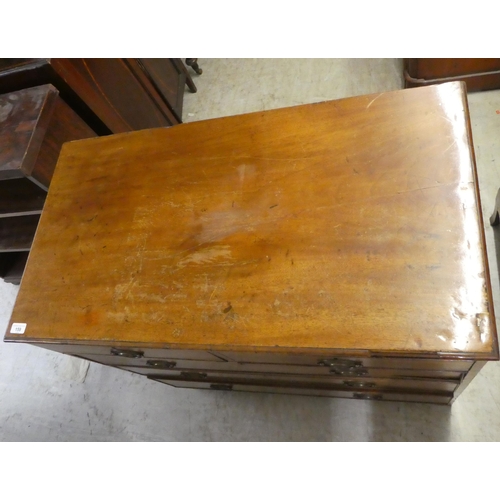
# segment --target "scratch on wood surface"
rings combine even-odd
[[[181,337],[183,333],[183,329],[177,328],[175,328],[172,332],[172,336],[175,338],[179,338]]]
[[[144,323],[151,324],[164,323],[166,318],[165,314],[159,311],[155,311],[153,312],[147,313],[143,313],[141,317],[142,322]]]
[[[397,194],[405,194],[418,191],[422,191],[430,189],[434,189],[439,187],[442,185],[435,185],[437,186],[421,187],[404,191],[398,191]]]
[[[166,303],[168,297],[164,297],[158,294],[150,293],[134,293],[134,298],[142,299],[143,300],[149,302],[149,301],[162,303]]]
[[[219,287],[219,284],[216,284],[210,296],[209,301],[209,303],[212,299],[216,291]]]
[[[441,153],[443,153],[447,152],[450,148],[456,144],[457,144],[457,140],[455,138],[446,149],[443,149],[445,150]]]
[[[380,94],[370,101],[371,102],[367,105],[366,109],[368,109],[373,103],[375,101],[384,94],[382,93]]]
[[[284,158],[262,157],[254,156],[250,155],[246,156],[243,155],[233,156],[232,155],[219,157],[215,156],[210,156],[197,157],[196,160],[239,160],[237,159],[246,160],[252,160],[275,161],[295,161],[306,160],[314,158],[323,158],[323,155],[317,154],[319,155],[309,155],[302,157],[288,157]]]
[[[121,300],[128,300],[130,296],[132,290],[136,285],[135,278],[131,278],[127,283],[120,283],[116,285],[114,291],[112,301],[114,308],[116,309],[117,302]]]
[[[177,264],[178,267],[184,267],[189,264],[197,264],[201,265],[206,264],[210,264],[214,261],[220,259],[232,259],[232,254],[229,245],[220,245],[200,250],[189,255],[180,260]]]

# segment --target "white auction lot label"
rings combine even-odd
[[[25,323],[13,323],[10,330],[10,333],[15,334],[22,334],[25,332],[27,324]]]

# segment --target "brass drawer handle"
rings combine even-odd
[[[211,384],[210,387],[210,389],[217,390],[232,390],[233,386],[232,384]]]
[[[323,366],[343,368],[347,368],[351,369],[357,367],[363,367],[362,362],[345,359],[335,358],[325,359],[318,361],[318,365]]]
[[[199,372],[181,372],[180,375],[182,378],[189,379],[203,379],[208,377],[207,373]]]
[[[349,387],[366,388],[372,388],[376,386],[376,384],[374,383],[364,382],[348,381],[344,381],[344,385],[345,385]]]
[[[349,376],[363,376],[368,374],[368,371],[364,368],[360,367],[357,367],[353,368],[346,369],[338,368],[332,368],[329,372],[336,375]]]
[[[353,396],[353,398],[357,399],[374,400],[382,400],[383,398],[381,394],[370,394],[358,393],[354,393]]]
[[[122,357],[131,358],[140,358],[144,356],[144,354],[142,351],[138,351],[123,349],[115,348],[111,348],[111,355]]]
[[[176,362],[164,360],[148,360],[146,363],[147,365],[155,368],[170,369],[175,367],[176,366]]]

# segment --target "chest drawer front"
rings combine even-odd
[[[386,393],[374,391],[367,392],[349,391],[342,391],[326,389],[294,388],[274,386],[265,386],[246,384],[215,383],[199,381],[167,381],[152,378],[154,380],[174,387],[185,388],[202,389],[226,391],[259,392],[281,394],[347,398],[352,399],[379,400],[392,401],[415,402],[442,404],[448,404],[451,400],[452,394],[424,394]]]
[[[235,352],[214,352],[218,355],[229,360],[244,363],[257,363],[276,364],[322,366],[327,366],[333,369],[343,372],[360,370],[364,368],[385,368],[411,370],[467,371],[469,370],[473,363],[472,361],[462,360],[422,359],[412,358],[368,357],[364,358],[358,357],[325,356],[317,355],[280,354],[270,353]]]
[[[214,370],[222,372],[266,374],[279,374],[295,376],[305,375],[310,376],[319,376],[329,378],[351,378],[355,380],[363,380],[367,377],[376,378],[416,378],[424,380],[427,379],[443,379],[452,380],[459,382],[464,372],[442,371],[406,370],[376,369],[367,369],[362,373],[355,374],[349,373],[345,375],[339,374],[327,367],[322,367],[294,365],[246,364],[242,364],[234,362],[219,363],[201,362],[191,363],[190,369],[210,371]],[[135,360],[130,360],[127,365],[127,370],[146,375],[166,375],[172,370],[180,367],[179,361],[174,367],[162,366],[156,367],[135,362]],[[120,363],[104,363],[107,364],[114,364],[115,366],[124,365],[123,361],[119,359]],[[103,362],[96,359],[96,361]]]
[[[134,366],[124,366],[120,367],[132,372],[156,378],[178,380],[220,380],[245,381],[258,380],[273,385],[274,382],[285,383],[301,383],[335,385],[343,389],[349,388],[365,388],[369,387],[414,389],[418,390],[455,391],[460,381],[460,377],[448,378],[444,376],[453,372],[441,372],[442,377],[430,378],[418,377],[418,372],[405,372],[403,376],[398,378],[384,377],[343,377],[329,373],[315,374],[255,372],[241,370],[232,371],[239,367],[230,362],[221,366],[225,369],[220,369],[221,365],[213,363],[203,365],[199,363],[196,369],[187,369],[183,371],[179,365],[169,369],[162,369]]]
[[[225,361],[206,351],[168,349],[157,349],[128,347],[120,346],[112,347],[108,346],[90,345],[58,344],[32,344],[51,350],[67,354],[71,354],[83,357],[90,355],[106,356],[113,361],[108,364],[120,364],[122,359],[184,359],[195,360],[218,361]]]
[[[228,363],[216,358],[209,360],[197,360],[170,358],[119,358],[109,355],[78,355],[77,357],[109,366],[114,366],[119,368],[123,367],[130,371],[134,371],[137,369],[145,369],[149,370],[154,369],[159,372],[163,373],[172,369],[182,369],[205,370],[209,369],[214,370],[219,369],[218,365],[224,366]]]
[[[190,381],[194,380],[218,383],[244,383],[249,384],[253,382],[266,385],[279,386],[303,386],[307,385],[317,387],[322,386],[339,390],[361,390],[372,389],[382,390],[393,389],[428,392],[453,392],[458,385],[458,380],[427,380],[407,378],[403,379],[372,378],[354,379],[313,375],[309,376],[305,375],[270,374],[260,373],[192,370],[184,371],[176,369],[170,370],[167,375],[158,370],[138,369],[151,378],[156,378],[166,381]]]

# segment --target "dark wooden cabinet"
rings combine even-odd
[[[187,82],[191,91],[197,91],[180,59],[83,59],[52,58],[48,59],[0,59],[0,218],[19,217],[14,221],[0,219],[0,275],[6,281],[18,283],[21,277],[18,270],[23,268],[39,216],[62,143],[68,141],[92,136],[169,126],[181,123],[184,91]]]
[[[148,83],[151,87],[151,92],[159,96],[166,105],[167,109],[165,111],[169,114],[169,119],[173,124],[182,122],[182,111],[184,91],[186,84],[186,72],[180,59],[128,59],[127,62],[134,71],[139,80],[143,81],[145,88],[148,88]]]
[[[90,58],[84,59],[52,58],[50,59],[0,59],[0,94],[38,85],[50,83],[58,90],[63,100],[91,127],[100,135],[175,125],[182,122],[182,105],[187,73],[180,59],[118,59]]]
[[[64,142],[97,136],[94,132],[59,96],[58,92],[52,85],[49,84],[0,95],[0,276],[10,283],[19,283],[35,233],[59,154]]]
[[[188,123],[184,125],[71,142],[63,147],[6,336],[5,341],[32,344],[140,374],[177,387],[219,390],[272,392],[373,400],[393,400],[451,404],[488,360],[498,360],[498,345],[465,86],[458,82]]]
[[[468,91],[476,91],[496,89],[500,88],[500,59],[471,58],[467,59],[463,58],[423,58],[419,59],[405,59],[404,64],[404,68],[405,86],[408,88],[459,80],[465,82]]]

